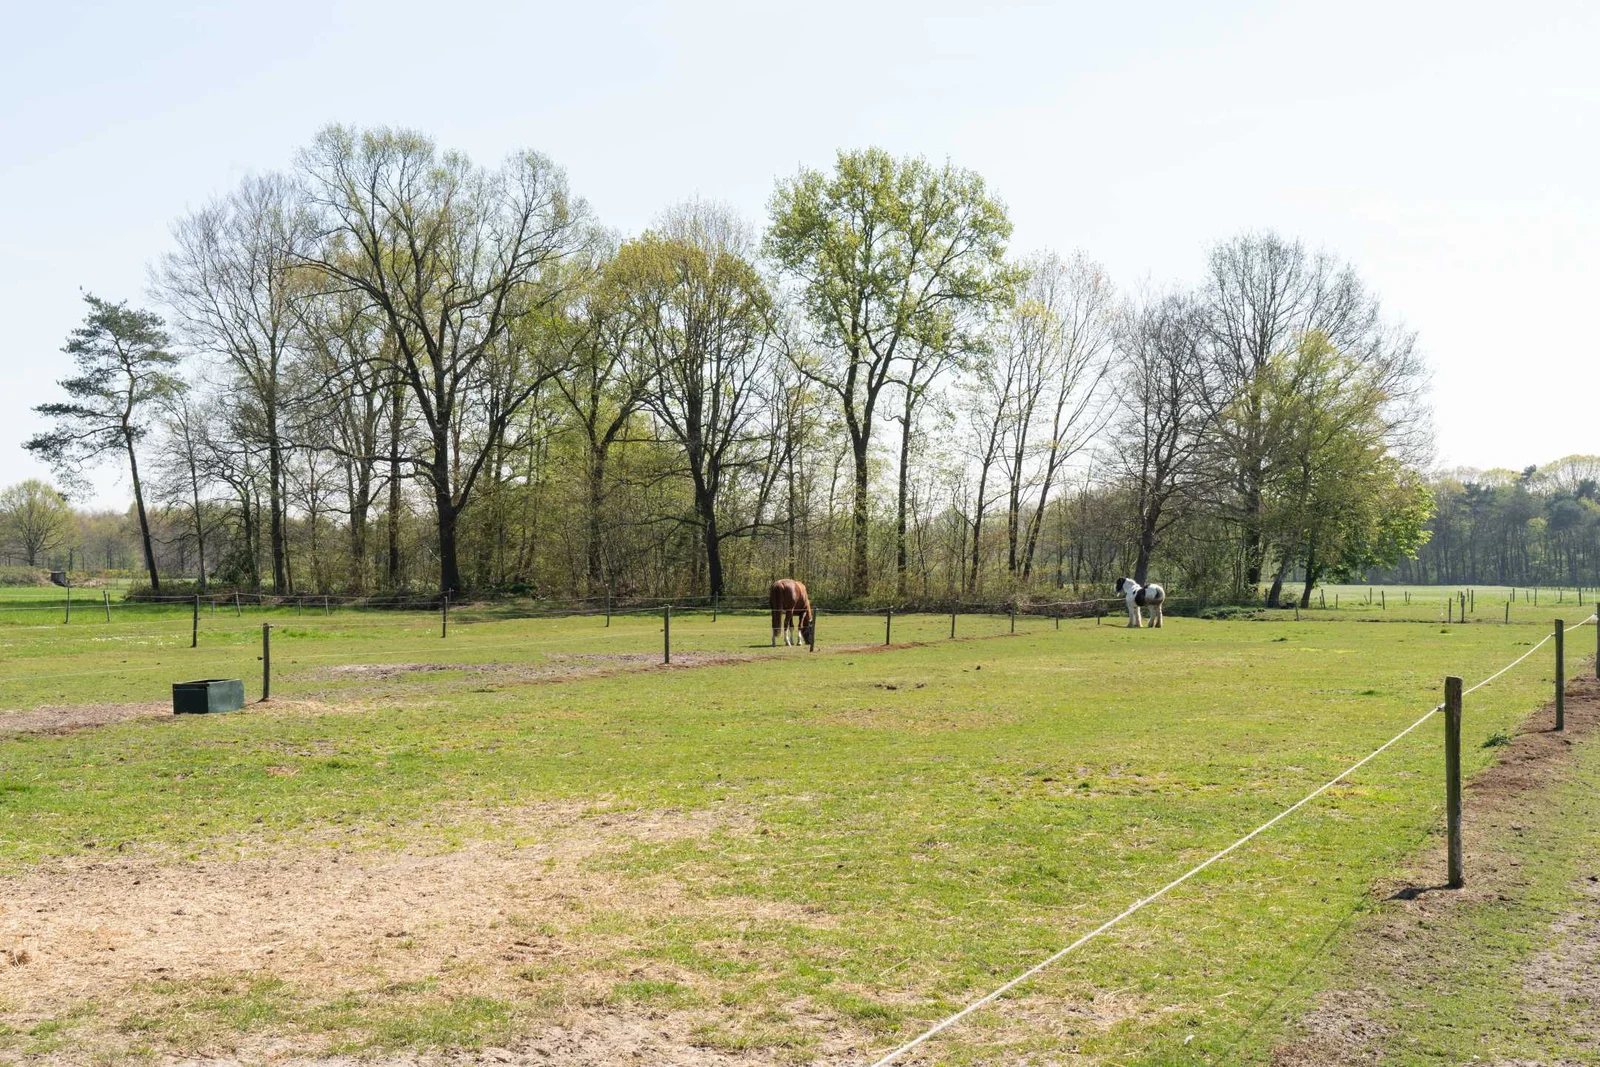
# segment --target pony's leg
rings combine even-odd
[[[1158,601],[1152,608],[1152,628],[1161,628],[1163,616],[1162,612],[1163,608],[1162,603]]]
[[[1138,628],[1142,626],[1142,621],[1138,609],[1130,599],[1128,606],[1129,621],[1128,628]]]

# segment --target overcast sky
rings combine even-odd
[[[68,364],[59,347],[83,314],[78,290],[144,302],[147,265],[166,248],[171,221],[254,172],[290,167],[295,151],[326,123],[411,125],[487,163],[525,146],[554,158],[608,226],[635,232],[669,204],[693,195],[727,201],[758,223],[775,180],[802,165],[828,167],[836,148],[875,145],[978,169],[1012,210],[1015,249],[1085,250],[1127,288],[1198,279],[1210,243],[1245,229],[1273,228],[1349,259],[1395,315],[1417,330],[1432,367],[1442,463],[1516,467],[1600,448],[1600,343],[1591,316],[1600,283],[1600,4],[1446,2],[1043,4],[842,3],[523,4],[389,1],[333,4],[8,4],[0,80],[0,369],[0,485],[44,472],[19,446],[40,424],[28,408],[49,399]],[[126,485],[105,479],[97,502],[122,505]]]

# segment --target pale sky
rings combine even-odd
[[[553,157],[609,227],[636,232],[667,205],[694,195],[726,201],[758,224],[776,179],[803,165],[828,167],[837,148],[877,145],[979,170],[1012,210],[1015,251],[1084,249],[1125,288],[1198,280],[1209,244],[1245,229],[1273,228],[1349,259],[1397,317],[1416,329],[1431,365],[1442,464],[1516,467],[1600,448],[1600,333],[1591,320],[1600,271],[1600,3],[1187,2],[954,5],[934,2],[765,4],[452,3],[42,4],[5,0],[0,86],[0,485],[44,472],[19,446],[40,424],[28,408],[55,397],[65,335],[83,317],[79,291],[146,302],[146,266],[167,247],[170,222],[253,172],[283,168],[324,123],[413,126],[485,163],[527,146]],[[106,479],[98,503],[122,505],[127,486]]]

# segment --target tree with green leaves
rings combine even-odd
[[[70,543],[74,531],[74,518],[70,508],[57,490],[38,479],[29,479],[0,491],[0,536],[8,554],[20,556],[28,566],[40,566],[48,554]]]
[[[748,527],[729,529],[722,521],[720,502],[724,489],[740,472],[757,465],[764,452],[756,447],[773,340],[773,297],[753,263],[751,240],[744,226],[722,208],[693,201],[668,213],[660,227],[623,246],[610,273],[650,362],[646,403],[682,449],[693,488],[694,508],[705,549],[711,596],[724,594],[723,540],[752,531]]]
[[[1387,566],[1414,552],[1425,538],[1423,528],[1432,508],[1419,483],[1390,451],[1385,406],[1390,400],[1382,367],[1340,352],[1326,333],[1314,330],[1299,337],[1291,350],[1272,357],[1257,375],[1247,402],[1261,415],[1263,450],[1269,460],[1263,469],[1263,529],[1278,560],[1266,603],[1278,607],[1286,577],[1297,563],[1307,579],[1300,600],[1308,606],[1311,589],[1322,574],[1352,575],[1373,566]]]
[[[780,184],[771,201],[767,252],[797,280],[822,359],[798,364],[811,379],[835,396],[842,410],[854,467],[850,591],[857,596],[869,592],[869,457],[879,404],[885,387],[895,382],[903,360],[930,347],[956,351],[973,350],[991,308],[1007,298],[1017,275],[1003,260],[1012,227],[1004,207],[976,173],[949,165],[937,168],[921,158],[897,158],[879,148],[839,153],[831,175],[804,167],[796,177]]]
[[[439,151],[433,140],[413,131],[382,128],[364,131],[335,126],[322,131],[300,162],[325,241],[303,257],[334,286],[355,289],[371,302],[389,329],[399,380],[411,398],[420,433],[404,464],[428,487],[434,505],[443,595],[462,589],[457,540],[461,518],[488,463],[500,454],[508,428],[526,403],[563,369],[565,354],[539,324],[562,311],[577,273],[561,267],[585,252],[595,237],[585,202],[569,193],[565,172],[537,152],[520,152],[498,169],[481,168],[460,153]]]
[[[180,358],[168,350],[169,340],[160,317],[150,312],[129,307],[125,301],[114,304],[85,293],[89,311],[83,324],[71,333],[63,351],[73,358],[78,373],[57,382],[67,395],[67,400],[39,405],[33,410],[55,421],[52,429],[29,439],[23,447],[48,463],[67,486],[81,486],[85,470],[118,453],[126,459],[132,484],[144,558],[152,591],[159,591],[159,579],[138,464],[138,444],[148,431],[147,420],[153,407],[184,388],[174,370]]]

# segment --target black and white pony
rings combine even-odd
[[[1162,624],[1165,595],[1163,587],[1153,583],[1141,587],[1133,578],[1123,577],[1117,580],[1116,591],[1124,595],[1128,611],[1130,628],[1141,628],[1143,624],[1142,608],[1149,607],[1151,612],[1151,624],[1153,628],[1160,628]]]

